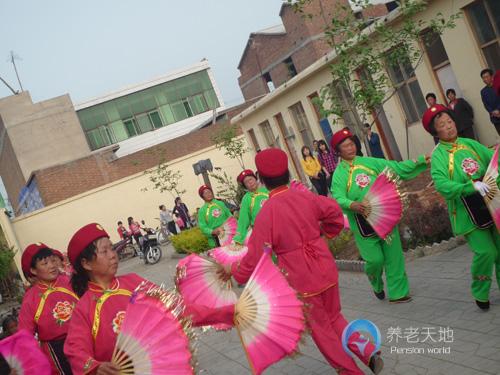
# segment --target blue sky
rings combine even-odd
[[[242,98],[237,81],[239,74],[237,66],[250,32],[262,29],[280,23],[279,12],[282,0],[186,0],[182,1],[164,0],[89,0],[85,1],[63,0],[40,1],[36,0],[0,0],[0,76],[17,89],[18,85],[12,65],[7,60],[12,49],[21,59],[17,63],[24,89],[29,90],[34,102],[69,93],[74,103],[156,77],[178,68],[198,62],[204,57],[208,59],[227,106],[241,102]],[[12,94],[0,81],[0,98]]]

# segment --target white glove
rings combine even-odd
[[[487,195],[487,194],[490,190],[489,186],[485,183],[480,181],[477,181],[473,183],[475,190],[477,190],[483,197]]]

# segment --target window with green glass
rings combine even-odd
[[[160,107],[160,110],[167,125],[175,122],[174,114],[173,113],[170,105],[167,104]]]
[[[153,111],[153,112],[148,113],[148,116],[150,121],[155,129],[160,128],[163,126],[162,120],[159,113],[157,111]]]
[[[114,141],[119,142],[129,138],[129,135],[126,128],[124,124],[121,120],[111,123],[109,126],[112,130]]]
[[[153,130],[153,126],[147,114],[137,115],[136,118],[137,122],[141,133],[144,133]]]
[[[189,98],[189,103],[195,114],[199,114],[207,111],[208,110],[208,106],[203,95],[199,94]]]
[[[171,106],[176,121],[181,121],[189,117],[187,112],[182,101],[178,101],[180,102],[173,103]]]
[[[205,91],[204,95],[209,108],[212,109],[219,107],[219,103],[217,97],[213,88],[212,89]]]
[[[204,70],[140,91],[117,98],[104,103],[80,110],[77,113],[92,149],[103,147],[114,142],[120,142],[131,137],[171,124],[216,108],[220,105],[212,85],[208,72]]]
[[[137,123],[134,118],[130,118],[128,119],[123,121],[124,124],[128,134],[128,137],[132,137],[137,135],[138,134],[139,134]]]

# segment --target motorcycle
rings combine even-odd
[[[117,253],[119,260],[123,260],[123,259],[131,257],[136,256],[137,251],[132,243],[132,237],[127,236],[127,237],[113,244],[113,248]]]
[[[142,254],[145,264],[154,264],[158,263],[162,256],[162,251],[159,245],[157,238],[157,232],[153,229],[145,226],[145,223],[143,219],[141,222],[144,227],[140,227],[147,235],[142,236],[140,241]]]

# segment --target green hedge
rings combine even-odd
[[[207,237],[203,235],[198,227],[197,227],[183,231],[179,234],[172,237],[172,244],[174,248],[177,253],[183,253],[190,252],[201,253],[208,250],[209,246]]]

